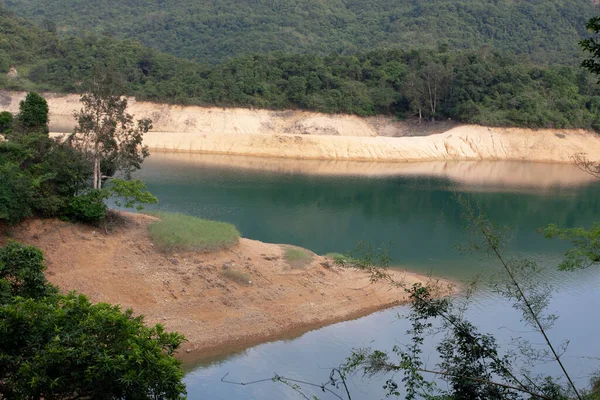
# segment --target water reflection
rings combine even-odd
[[[161,201],[158,208],[232,222],[247,237],[264,241],[299,245],[320,253],[351,250],[360,240],[376,244],[393,242],[391,256],[396,264],[421,272],[433,272],[456,279],[467,279],[483,269],[493,268],[490,260],[460,254],[455,247],[468,239],[460,209],[453,197],[456,192],[469,194],[494,221],[514,227],[510,250],[535,258],[549,269],[544,279],[556,288],[550,310],[562,316],[551,334],[554,342],[572,339],[565,361],[583,385],[586,377],[597,365],[597,361],[581,356],[600,356],[597,340],[600,323],[597,312],[600,307],[600,271],[556,272],[555,268],[565,248],[564,244],[544,239],[535,230],[552,222],[565,227],[586,226],[600,219],[600,185],[571,166],[509,163],[456,163],[386,166],[387,172],[365,177],[356,176],[357,171],[375,168],[361,163],[335,165],[312,162],[308,166],[271,160],[176,154],[153,154],[138,175]],[[222,384],[219,379],[228,372],[233,380],[247,381],[268,377],[275,373],[317,382],[327,380],[328,369],[342,362],[353,347],[374,346],[385,350],[404,340],[407,321],[394,318],[405,308],[401,307],[310,332],[294,339],[269,343],[222,357],[205,360],[186,376],[190,398],[225,399],[275,399],[299,398],[288,388],[271,382],[244,387]],[[484,331],[496,334],[504,346],[509,346],[509,336],[531,336],[530,329],[523,328],[519,316],[512,307],[489,290],[481,290],[468,314]],[[382,398],[381,379],[369,380],[354,376],[350,385],[355,399]],[[430,348],[425,356],[433,366],[435,359]],[[540,371],[554,372],[542,364]],[[327,400],[323,393],[314,393]]]

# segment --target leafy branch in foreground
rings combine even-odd
[[[408,317],[413,327],[407,332],[411,339],[409,344],[395,346],[392,351],[394,357],[389,353],[368,348],[355,351],[344,367],[348,373],[360,370],[367,375],[403,373],[401,394],[400,385],[390,378],[384,386],[388,395],[404,396],[408,399],[424,398],[429,399],[549,399],[592,398],[592,393],[577,389],[561,358],[567,346],[560,348],[550,341],[547,332],[557,317],[546,313],[552,289],[538,278],[542,270],[533,260],[505,256],[506,235],[508,231],[495,226],[480,210],[473,208],[469,202],[459,197],[459,201],[465,210],[464,217],[469,223],[469,228],[479,239],[468,247],[472,250],[482,251],[499,262],[491,289],[510,301],[513,307],[521,312],[524,321],[544,338],[544,346],[540,348],[523,339],[514,339],[518,352],[508,351],[502,352],[494,336],[479,332],[478,328],[464,317],[465,308],[457,306],[457,300],[437,295],[427,286],[418,285],[408,288],[400,282],[395,282],[387,269],[386,257],[373,254],[370,248],[362,249],[364,257],[353,254],[353,266],[365,270],[373,280],[386,279],[395,287],[405,290],[411,297],[411,309]],[[421,348],[427,335],[443,332],[444,337],[435,348],[440,358],[436,369],[426,368],[422,365]],[[550,361],[559,365],[565,384],[550,376],[533,376],[527,367],[532,365],[534,361]],[[424,377],[425,373],[437,376],[450,384],[450,390],[441,390],[434,382]],[[574,242],[577,248],[583,243]]]
[[[118,306],[103,303],[93,304],[84,296],[73,292],[66,295],[59,294],[56,287],[48,283],[43,272],[45,268],[43,255],[38,249],[11,241],[4,247],[0,247],[0,398],[20,400],[29,399],[46,399],[50,400],[69,399],[183,399],[186,393],[181,362],[173,356],[185,339],[181,334],[168,332],[160,325],[146,326],[142,316],[134,316],[133,310],[123,310]]]

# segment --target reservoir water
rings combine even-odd
[[[549,268],[543,279],[555,287],[549,310],[560,316],[550,335],[557,344],[569,338],[570,344],[563,359],[582,387],[600,365],[600,317],[600,268],[574,272],[556,272],[556,266],[567,247],[564,243],[545,239],[535,230],[550,223],[565,227],[588,226],[600,219],[600,183],[572,166],[500,162],[461,162],[409,164],[374,164],[271,160],[234,157],[154,153],[135,176],[146,182],[150,191],[160,199],[159,209],[229,222],[236,225],[244,237],[268,242],[294,244],[321,254],[353,250],[359,242],[391,245],[390,254],[394,266],[462,281],[494,268],[493,262],[478,255],[464,255],[456,247],[468,240],[461,209],[454,198],[457,193],[464,194],[479,204],[492,220],[512,228],[509,251],[529,256]],[[345,322],[300,335],[203,360],[187,367],[186,381],[190,399],[297,399],[301,397],[283,384],[268,382],[244,386],[221,383],[221,379],[227,372],[229,380],[252,381],[279,375],[314,382],[327,382],[329,369],[342,363],[354,348],[367,346],[387,350],[406,341],[407,321],[396,317],[407,312],[404,306]],[[538,344],[540,339],[520,322],[520,315],[506,302],[484,286],[473,299],[468,315],[483,331],[495,334],[506,349],[510,349],[510,337],[528,337]],[[354,400],[383,398],[382,385],[386,378],[368,379],[354,375],[349,381]],[[302,386],[307,394],[317,394],[322,400],[336,397]],[[435,357],[430,345],[425,354],[429,367],[435,367]],[[541,372],[555,373],[554,366],[545,364],[534,367]]]

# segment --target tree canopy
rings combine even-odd
[[[138,99],[180,104],[254,107],[278,110],[285,109],[303,109],[331,113],[349,113],[365,116],[383,114],[404,118],[421,115],[424,119],[450,118],[461,122],[495,126],[578,128],[595,128],[599,126],[600,92],[591,73],[573,67],[565,66],[546,67],[533,64],[514,55],[504,55],[491,50],[482,51],[437,49],[433,50],[380,50],[352,55],[330,54],[326,56],[285,54],[253,55],[234,58],[213,66],[181,59],[153,50],[131,41],[123,41],[92,35],[80,37],[64,36],[35,27],[5,11],[0,18],[0,29],[6,33],[7,41],[0,41],[0,50],[12,64],[25,67],[17,79],[0,76],[0,87],[22,90],[32,88],[62,92],[81,93],[92,76],[93,66],[111,61],[122,74],[124,92]],[[436,89],[430,97],[430,86]]]
[[[89,31],[122,39],[135,39],[148,46],[183,58],[218,63],[230,57],[278,51],[288,53],[309,53],[323,56],[333,52],[349,55],[372,49],[396,49],[419,48],[437,49],[440,45],[455,49],[477,50],[488,47],[495,50],[523,55],[537,62],[558,62],[572,65],[577,64],[580,54],[574,44],[585,36],[585,22],[598,13],[599,7],[590,0],[379,0],[224,0],[206,1],[182,0],[166,3],[161,0],[102,0],[93,2],[76,0],[5,0],[6,6],[19,15],[33,20],[47,29],[76,34]]]

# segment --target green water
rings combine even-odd
[[[234,223],[245,237],[273,243],[287,243],[305,247],[319,254],[352,250],[361,240],[376,245],[391,243],[391,256],[395,265],[421,272],[432,272],[457,279],[470,278],[487,266],[479,257],[463,255],[455,248],[469,239],[459,207],[454,197],[457,193],[466,194],[495,221],[513,228],[510,250],[528,254],[553,268],[566,246],[545,239],[535,230],[550,223],[568,227],[589,226],[591,222],[600,220],[600,184],[593,182],[576,186],[527,187],[503,183],[501,190],[496,186],[483,184],[469,185],[441,177],[400,175],[383,177],[319,176],[251,170],[240,168],[186,163],[189,155],[163,157],[159,154],[151,157],[137,175],[160,200],[159,208]],[[274,372],[325,381],[328,373],[322,369],[339,364],[353,347],[376,342],[380,348],[389,348],[403,338],[404,322],[394,320],[396,309],[314,331],[295,339],[265,344],[240,353],[201,363],[186,378],[191,398],[230,399],[296,398],[293,392],[272,383],[242,387],[220,383],[221,376],[228,371],[234,379],[249,380],[271,376]],[[600,305],[600,278],[597,270],[571,274],[553,273],[546,278],[557,287],[553,307],[563,316],[553,332],[558,340],[569,336],[574,342],[570,349],[574,364],[583,378],[590,366],[576,358],[583,354],[600,353],[596,338],[600,328],[596,315]],[[506,327],[519,327],[519,315],[491,293],[482,291],[471,312],[475,322],[502,337]],[[380,392],[380,384],[356,378],[353,384],[357,393],[354,398],[367,399]],[[577,174],[576,168],[564,166],[563,174]],[[522,169],[526,175],[528,168],[525,164]],[[583,325],[586,329],[571,329]]]

